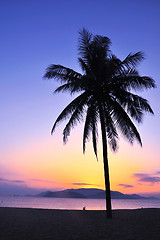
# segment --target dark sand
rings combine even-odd
[[[56,210],[34,209],[8,208],[0,208],[0,240],[49,240],[69,239],[80,240],[99,240],[103,239],[108,240],[160,240],[160,209],[148,209],[126,210],[113,210],[113,219],[107,219],[105,215],[105,211],[88,211]]]

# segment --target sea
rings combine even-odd
[[[87,210],[105,210],[105,206],[106,202],[105,199],[90,199],[68,198],[58,198],[36,197],[30,197],[12,196],[8,197],[2,196],[0,196],[0,207],[8,207],[29,208],[50,209],[56,209],[77,210],[82,210],[84,206]],[[160,208],[160,199],[112,199],[112,209],[131,209],[150,208]]]

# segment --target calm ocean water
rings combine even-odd
[[[53,209],[62,209],[81,210],[85,206],[87,210],[104,210],[105,208],[105,200],[103,199],[76,199],[62,198],[58,198],[28,197],[21,197],[17,196],[9,197],[0,196],[0,207],[13,207],[28,208],[32,208]],[[112,208],[115,209],[127,209],[148,208],[160,208],[160,200],[140,200],[112,199]]]

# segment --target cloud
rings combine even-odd
[[[5,195],[3,196],[14,195],[20,195],[35,194],[39,193],[41,191],[40,189],[36,189],[28,187],[25,181],[19,180],[13,180],[2,178],[0,178],[0,194],[1,196]]]
[[[151,176],[149,175],[151,174],[142,173],[135,173],[134,172],[133,177],[138,178],[142,178]]]
[[[138,181],[142,182],[146,182],[154,184],[155,183],[159,183],[160,181],[160,177],[156,177],[153,176],[149,177],[145,177],[138,180]]]
[[[11,182],[16,183],[25,183],[25,181],[19,180],[11,180]]]
[[[19,180],[12,180],[8,179],[0,178],[0,182],[9,183],[23,183],[24,185],[25,181]]]
[[[28,186],[27,181],[19,180],[13,180],[5,178],[0,178],[0,196],[21,195],[34,195],[44,191],[46,191],[46,188],[44,187],[37,187],[39,188],[30,187]],[[38,179],[32,179],[32,181],[35,180],[33,181],[52,183],[54,182],[52,181]],[[53,189],[47,188],[47,189],[52,191]],[[62,189],[56,188],[55,189],[58,190],[56,189],[60,190]]]
[[[118,186],[121,186],[125,188],[130,188],[135,187],[133,185],[125,184],[118,184]]]
[[[48,180],[38,179],[31,179],[31,181],[40,182],[51,183],[55,183],[55,181]]]
[[[133,176],[134,177],[138,179],[136,180],[140,183],[150,183],[152,185],[156,183],[160,183],[160,178],[159,176],[155,176],[159,174],[160,174],[160,172],[156,172],[155,174],[138,173],[134,173]]]

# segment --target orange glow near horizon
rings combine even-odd
[[[9,161],[9,169],[14,172],[16,177],[22,179],[22,175],[27,186],[33,188],[51,190],[60,190],[68,188],[96,188],[105,189],[104,180],[104,173],[102,157],[102,153],[100,150],[98,163],[95,157],[92,148],[91,143],[87,144],[86,154],[82,155],[82,147],[81,136],[74,131],[73,135],[66,145],[63,147],[61,136],[57,135],[52,137],[48,140],[36,141],[20,147],[20,148],[12,150],[9,155],[12,155],[12,161]],[[153,184],[138,182],[134,176],[133,178],[134,173],[141,173],[149,171],[151,164],[148,160],[149,156],[149,152],[145,149],[141,148],[136,144],[132,147],[128,143],[122,142],[120,147],[118,153],[114,154],[109,151],[109,164],[110,174],[111,190],[118,191],[125,193],[133,193],[158,192],[160,188],[158,184]],[[145,162],[141,157],[145,158]]]

